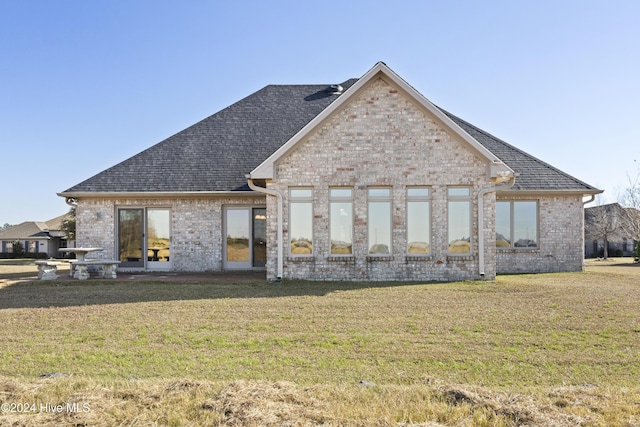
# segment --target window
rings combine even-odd
[[[407,188],[407,253],[410,255],[426,255],[430,253],[430,246],[431,242],[430,229],[431,220],[430,209],[430,189],[425,187]]]
[[[370,188],[368,192],[368,251],[369,255],[387,255],[391,254],[392,243],[391,242],[391,189],[387,188]]]
[[[498,201],[496,204],[496,248],[538,248],[538,205],[536,201]]]
[[[290,189],[289,218],[290,254],[293,256],[313,255],[313,189]]]
[[[449,244],[448,249],[449,254],[463,255],[467,255],[471,253],[471,211],[470,188],[464,187],[453,187],[448,189],[448,240]]]
[[[332,188],[330,192],[330,251],[331,255],[353,255],[353,190],[350,188]]]

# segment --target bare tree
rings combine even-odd
[[[585,211],[585,219],[586,235],[589,239],[598,240],[602,240],[604,249],[603,256],[604,259],[608,259],[608,252],[609,240],[618,229],[619,223],[615,210],[616,204],[610,204],[608,205],[599,205],[591,208]]]
[[[627,177],[629,186],[619,195],[619,202],[622,206],[627,207],[631,207],[636,209],[640,209],[640,169],[634,179],[627,172]]]
[[[620,204],[625,207],[626,215],[626,219],[622,225],[624,233],[636,241],[636,245],[635,250],[636,254],[640,254],[640,168],[634,179],[627,173],[629,185],[619,197]]]

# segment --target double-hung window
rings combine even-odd
[[[391,216],[391,188],[370,188],[368,191],[368,255],[390,255],[392,247],[391,230],[392,221]]]
[[[469,187],[449,187],[448,192],[448,253],[456,255],[467,255],[471,254],[471,200]]]
[[[514,248],[517,249],[532,249],[538,247],[538,205],[536,201],[496,201],[496,245],[498,249]]]
[[[427,187],[412,187],[407,189],[407,254],[414,256],[427,255],[430,253],[431,239],[431,208],[430,189]]]
[[[313,189],[307,188],[291,188],[289,196],[289,228],[290,254],[293,256],[304,256],[313,254]]]
[[[330,252],[332,256],[347,255],[353,255],[353,188],[329,188],[330,222]]]

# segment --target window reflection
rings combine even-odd
[[[514,247],[537,247],[537,203],[534,201],[524,201],[522,202],[514,202],[513,206],[514,240]]]
[[[430,244],[431,240],[430,233],[430,189],[426,187],[407,188],[407,253],[414,255],[425,255],[430,253]]]
[[[147,237],[148,261],[167,262],[170,260],[170,211],[166,209],[149,209],[147,212]]]
[[[352,189],[348,188],[334,188],[330,190],[330,253],[333,255],[349,255],[353,254],[353,214]]]
[[[498,248],[511,246],[511,217],[510,213],[511,205],[509,202],[496,202],[496,245]]]
[[[232,261],[236,262],[249,261],[250,257],[249,248],[249,237],[250,233],[249,228],[249,220],[250,212],[246,209],[229,209],[226,211],[227,241],[227,246],[226,251],[227,261]]]
[[[470,189],[462,187],[453,187],[448,189],[448,239],[449,243],[448,252],[451,254],[471,254],[471,212]]]
[[[501,201],[496,203],[496,246],[499,248],[534,248],[538,247],[538,210],[536,201]]]
[[[292,201],[290,205],[290,225],[289,229],[290,237],[290,250],[292,255],[310,255],[313,253],[312,232],[313,206],[311,202],[294,202]]]

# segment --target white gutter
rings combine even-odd
[[[277,279],[280,280],[283,276],[283,201],[282,194],[276,190],[272,190],[262,187],[256,186],[251,177],[247,176],[248,187],[255,191],[276,197],[277,205]]]
[[[179,192],[173,191],[163,191],[153,192],[149,191],[141,192],[88,192],[67,192],[55,193],[61,197],[84,198],[104,198],[108,197],[117,198],[149,198],[172,197],[178,198],[191,197],[204,197],[225,196],[251,195],[251,192],[233,191],[183,191]]]
[[[478,248],[479,275],[484,278],[485,272],[485,264],[484,229],[484,197],[486,194],[500,190],[510,189],[515,184],[516,176],[518,175],[511,175],[508,182],[481,189],[478,194]]]
[[[585,206],[585,205],[594,201],[596,196],[595,194],[591,194],[590,199],[586,201],[583,201],[583,206]]]

